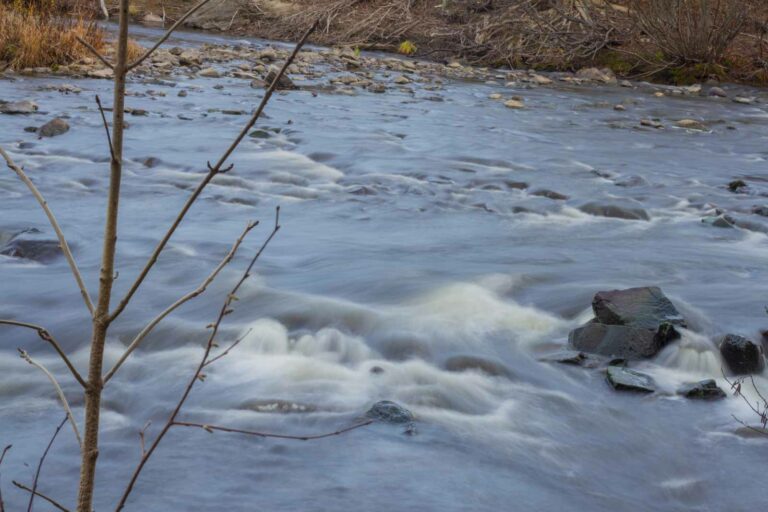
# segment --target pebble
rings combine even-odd
[[[511,99],[504,102],[504,106],[511,109],[522,109],[525,107],[524,103],[518,100],[512,99]]]

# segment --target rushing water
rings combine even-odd
[[[190,420],[285,433],[322,433],[352,424],[377,399],[396,400],[418,417],[416,436],[403,435],[401,427],[378,424],[337,437],[311,442],[268,440],[174,429],[148,466],[129,505],[131,510],[416,510],[747,511],[768,503],[765,473],[768,442],[739,436],[733,416],[750,417],[736,397],[716,403],[692,403],[673,394],[680,383],[721,375],[714,339],[726,331],[753,336],[766,325],[768,226],[749,210],[765,201],[768,115],[764,104],[748,106],[701,98],[655,98],[646,91],[612,87],[510,90],[502,85],[450,82],[442,90],[344,95],[298,91],[276,96],[258,126],[281,129],[273,138],[248,138],[233,157],[234,171],[215,178],[108,339],[110,363],[153,313],[195,287],[219,261],[250,218],[264,221],[214,286],[162,323],[106,390],[97,510],[109,508],[140,456],[138,431],[151,419],[150,440],[174,404],[200,356],[206,328],[246,261],[269,231],[275,205],[282,205],[282,228],[226,322],[226,339],[247,336],[232,354],[214,365],[183,413]],[[148,117],[128,117],[116,291],[123,293],[189,193],[247,119],[208,109],[252,109],[263,93],[244,80],[175,77],[175,88],[134,81],[131,92],[164,91],[167,96],[131,95],[127,106],[148,110]],[[109,156],[93,95],[109,98],[110,81],[19,77],[0,81],[0,98],[8,101],[32,98],[40,104],[41,114],[0,117],[0,143],[25,167],[57,213],[92,291],[96,288]],[[588,319],[590,298],[597,290],[659,284],[686,316],[693,331],[639,368],[655,376],[663,392],[643,397],[612,392],[599,371],[541,363],[539,358],[565,345],[568,331]],[[19,509],[27,496],[8,485],[11,478],[29,482],[36,461],[62,415],[46,377],[16,356],[16,346],[24,347],[61,377],[79,418],[83,405],[62,364],[30,332],[5,328],[0,333],[0,444],[15,444],[2,469],[5,499],[11,510]],[[0,316],[46,324],[83,370],[87,360],[88,316],[63,259],[45,265],[0,256]],[[0,172],[0,229],[5,235],[31,226],[53,236],[31,195],[11,172]],[[41,489],[66,503],[73,504],[79,454],[70,431],[64,429],[45,468]],[[442,369],[452,355],[478,355],[507,366],[510,378]],[[651,221],[610,219],[583,214],[577,207],[595,201],[646,209]],[[660,117],[669,127],[679,118],[699,117],[712,123],[709,133],[636,128],[644,117]],[[22,129],[67,113],[72,131],[43,141]],[[700,220],[715,204],[748,223],[749,230],[705,226]],[[312,405],[312,412],[286,414],[254,411],[252,404],[277,399]],[[527,109],[514,112],[487,98],[493,92],[525,95]],[[731,194],[725,184],[746,176],[751,194]],[[67,82],[84,90],[65,96],[42,86]],[[532,194],[546,188],[570,196],[563,202]],[[185,35],[185,44],[218,39]],[[142,164],[149,156],[160,160],[153,168]],[[528,182],[527,192],[510,183]],[[610,107],[622,101],[625,113]]]

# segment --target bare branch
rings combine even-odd
[[[70,512],[70,510],[66,508],[51,498],[43,494],[38,491],[34,491],[28,487],[15,480],[11,482],[18,488],[33,494],[45,500],[53,506],[62,512]]]
[[[53,346],[57,353],[62,359],[76,380],[85,388],[87,384],[66,355],[59,344],[47,330],[41,326],[29,323],[10,320],[0,320],[0,325],[8,325],[28,328],[36,331],[39,337]]]
[[[176,421],[173,425],[176,426],[200,428],[210,433],[217,431],[241,434],[265,438],[274,438],[305,441],[321,439],[340,435],[353,430],[372,424],[374,420],[366,420],[366,421],[332,432],[327,433],[301,436],[269,433],[232,428],[206,424]]]
[[[82,448],[82,443],[78,427],[73,415],[69,404],[60,385],[51,372],[40,363],[31,358],[27,352],[22,349],[18,349],[21,358],[33,366],[41,370],[48,378],[56,390],[57,394],[70,422],[79,446]]]
[[[100,98],[96,94],[95,99],[99,109],[103,123],[104,128],[106,132],[111,158],[114,161],[116,158],[109,128],[108,124],[102,104]]]
[[[134,62],[127,66],[127,70],[129,71],[140,65],[145,60],[153,54],[172,34],[184,21],[210,1],[211,0],[202,0],[194,6],[175,22],[156,43],[139,58]]]
[[[79,36],[75,36],[78,42],[86,48],[99,60],[106,66],[114,71],[114,65],[103,55],[94,47],[89,43],[83,39]]]
[[[273,82],[267,90],[258,107],[246,125],[241,131],[233,142],[214,166],[209,166],[209,171],[188,199],[166,233],[156,247],[145,266],[129,290],[109,317],[110,322],[114,321],[122,312],[128,304],[158,259],[161,253],[189,210],[212,179],[223,169],[227,160],[242,141],[259,118],[274,92],[280,80],[294,60],[296,56],[305,43],[309,36],[316,29],[317,23],[316,21],[304,35],[278,73]]]
[[[69,418],[66,416],[57,427],[42,456],[38,464],[34,478],[32,488],[28,505],[27,512],[32,512],[33,503],[35,497],[42,468],[46,458],[54,442],[60,431]]]
[[[208,360],[203,366],[206,367],[226,356],[238,345],[248,336],[253,329],[251,328],[246,331],[242,336],[237,339],[226,349],[218,355]]]
[[[12,447],[12,445],[7,445],[0,454],[0,467],[6,455],[6,454]],[[2,489],[1,480],[0,483],[0,512],[5,512],[4,504],[2,494]]]
[[[148,428],[149,428],[151,424],[151,420],[149,420],[144,426],[140,432],[139,434],[140,442],[141,455],[144,456],[146,453],[146,432]]]
[[[205,292],[207,288],[215,279],[227,264],[231,262],[243,241],[250,231],[258,225],[258,222],[249,222],[244,230],[226,256],[206,279],[194,290],[185,295],[172,304],[158,315],[146,326],[142,329],[129,345],[127,349],[104,378],[104,385],[108,382],[131,354],[141,343],[152,330],[165,318],[174,311],[187,302],[195,298]]]
[[[0,154],[4,158],[7,165],[24,183],[32,193],[44,211],[51,225],[56,233],[59,243],[76,281],[89,312],[93,315],[94,307],[91,299],[75,261],[71,251],[62,231],[53,213],[49,207],[47,202],[38,189],[22,169],[11,158],[0,146]]]
[[[275,227],[251,260],[240,278],[227,296],[212,327],[203,355],[176,406],[163,427],[147,451],[143,454],[126,487],[115,511],[120,512],[124,507],[144,467],[167,433],[175,423],[176,419],[189,396],[194,386],[200,377],[212,350],[215,345],[215,341],[224,318],[231,310],[231,305],[236,299],[236,294],[245,281],[250,277],[250,273],[263,252],[280,229],[279,220],[279,206],[276,210]]]

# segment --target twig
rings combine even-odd
[[[241,337],[237,339],[226,349],[218,355],[210,359],[205,363],[204,368],[212,364],[227,355],[248,336],[253,329],[249,328]]]
[[[52,211],[49,207],[47,201],[26,174],[21,167],[18,166],[5,151],[0,146],[0,154],[4,159],[7,165],[24,183],[32,193],[44,211],[51,225],[56,233],[59,243],[76,281],[89,312],[93,315],[94,307],[91,299],[64,235]]]
[[[75,36],[77,41],[90,51],[90,52],[106,66],[114,71],[114,65],[103,55],[94,47],[89,43],[83,39],[79,36]]]
[[[11,482],[18,488],[31,493],[45,500],[53,506],[62,512],[70,512],[70,510],[66,508],[51,498],[43,494],[38,491],[35,491],[15,480]]]
[[[214,166],[210,167],[209,171],[198,186],[190,196],[166,233],[156,247],[145,266],[136,279],[129,290],[109,317],[110,322],[115,320],[126,307],[158,259],[161,253],[189,210],[202,192],[214,177],[224,168],[224,164],[239,145],[259,118],[274,92],[278,83],[291,64],[311,33],[316,29],[317,21],[308,29],[280,70],[273,82],[267,90],[258,107],[246,125]]]
[[[135,61],[127,66],[127,70],[129,71],[140,65],[145,60],[155,52],[172,34],[183,22],[211,0],[202,0],[190,9],[169,28],[165,33],[154,45]]]
[[[111,157],[112,160],[115,160],[115,154],[110,132],[104,109],[102,105],[101,101],[98,95],[96,95],[95,100],[98,106],[100,112],[107,138]]]
[[[0,320],[0,325],[8,325],[28,328],[36,331],[39,337],[43,340],[51,344],[57,353],[62,359],[74,377],[81,386],[86,387],[87,384],[66,355],[59,344],[47,330],[41,326],[29,323],[10,320]]]
[[[151,420],[149,420],[144,426],[140,432],[139,434],[140,442],[140,447],[142,456],[146,454],[146,447],[145,449],[146,441],[146,432],[149,427],[151,424]]]
[[[372,424],[374,420],[366,420],[366,421],[332,432],[322,434],[308,435],[303,436],[268,433],[218,426],[214,425],[177,421],[172,424],[176,426],[200,428],[210,433],[217,431],[231,433],[235,433],[265,438],[274,438],[296,440],[304,441],[321,439],[340,435],[347,432]]]
[[[0,454],[0,466],[1,466],[6,454],[12,447],[12,445],[7,445]],[[0,483],[0,512],[5,512],[4,504],[2,494],[2,489],[1,480]]]
[[[39,479],[44,462],[54,442],[60,431],[69,418],[66,416],[57,427],[44,452],[38,464],[34,478],[32,488],[28,505],[27,512],[32,512],[33,503],[36,495]]]
[[[238,281],[228,294],[219,312],[216,320],[211,326],[211,332],[207,341],[203,355],[193,375],[190,379],[179,401],[163,427],[148,449],[143,455],[139,463],[133,473],[115,511],[120,512],[126,504],[128,498],[133,490],[138,478],[146,464],[174,423],[197,381],[201,378],[203,370],[213,348],[223,319],[232,312],[231,305],[237,299],[236,295],[243,283],[250,277],[250,273],[263,252],[280,229],[279,218],[279,207],[276,208],[275,224],[273,230],[253,257]]]
[[[225,266],[231,262],[243,241],[250,231],[258,225],[258,222],[249,222],[244,230],[226,256],[206,279],[194,290],[185,295],[172,304],[158,315],[146,326],[142,329],[129,345],[127,349],[104,378],[104,385],[108,382],[131,354],[154,328],[165,318],[174,311],[187,302],[195,298],[205,292],[207,288],[215,279]]]
[[[48,369],[40,363],[31,358],[27,352],[19,348],[20,357],[33,366],[41,370],[48,378],[54,387],[58,395],[60,401],[66,413],[71,425],[79,446],[82,448],[82,443],[78,427],[73,415],[69,404],[60,385],[56,379]]]

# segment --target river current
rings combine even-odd
[[[138,433],[150,419],[150,440],[170,412],[200,356],[208,325],[250,256],[270,230],[275,206],[282,206],[281,229],[225,322],[225,340],[246,336],[236,350],[215,365],[195,391],[183,417],[190,420],[265,431],[300,434],[324,433],[353,424],[377,400],[396,400],[416,415],[415,435],[404,435],[402,427],[378,423],[337,437],[308,442],[262,439],[190,429],[173,430],[143,473],[128,509],[154,511],[264,510],[273,511],[403,510],[748,511],[768,504],[765,470],[768,442],[739,435],[735,416],[750,421],[748,408],[735,397],[712,403],[688,401],[674,394],[681,383],[714,377],[725,390],[716,338],[729,331],[755,338],[768,324],[764,309],[768,290],[768,222],[750,210],[768,202],[768,108],[703,97],[655,97],[646,90],[610,86],[513,89],[497,84],[449,81],[440,89],[349,95],[301,90],[276,95],[257,127],[272,135],[247,139],[232,157],[233,171],[213,179],[109,338],[107,358],[112,363],[152,315],[196,287],[222,258],[249,219],[263,221],[209,291],[164,321],[106,390],[97,511],[111,506],[140,457]],[[264,93],[244,80],[176,77],[174,87],[138,80],[129,83],[128,107],[147,110],[148,116],[128,116],[116,294],[124,292],[190,192],[248,119],[221,110],[252,110]],[[24,167],[54,208],[93,294],[97,284],[109,156],[93,94],[110,99],[111,81],[18,76],[0,80],[1,100],[34,99],[41,111],[29,116],[0,116],[0,144]],[[654,358],[635,366],[654,377],[662,390],[650,397],[616,393],[607,386],[603,372],[539,361],[565,345],[568,332],[591,317],[590,300],[597,290],[659,285],[688,320],[690,330]],[[1,471],[8,510],[20,509],[27,499],[9,480],[30,481],[38,458],[63,413],[45,376],[16,356],[21,346],[59,375],[79,419],[83,403],[61,362],[30,331],[0,329],[0,444],[14,444]],[[87,364],[88,316],[63,258],[44,264],[0,256],[0,317],[42,323],[57,337],[84,374]],[[30,227],[54,237],[34,199],[12,172],[0,171],[0,238]],[[70,431],[63,430],[45,467],[40,489],[66,503],[74,503],[79,452]],[[505,367],[508,377],[445,370],[445,360],[458,354],[483,357]],[[589,202],[645,209],[648,221],[592,216],[579,208]],[[72,129],[65,135],[43,140],[23,129],[65,114]],[[195,45],[205,42],[263,45],[267,42],[182,33],[172,44]],[[742,226],[726,230],[701,222],[716,207],[729,212]],[[525,110],[510,110],[488,96],[496,92],[525,96]],[[705,120],[706,132],[674,128],[675,119]],[[733,194],[726,185],[736,178],[748,182],[748,194]],[[288,413],[264,405],[278,400],[301,404]],[[83,90],[65,95],[46,86],[69,83]],[[639,127],[641,118],[660,118],[666,129]],[[562,201],[536,194],[543,189],[564,194]],[[755,380],[768,391],[768,373]]]

